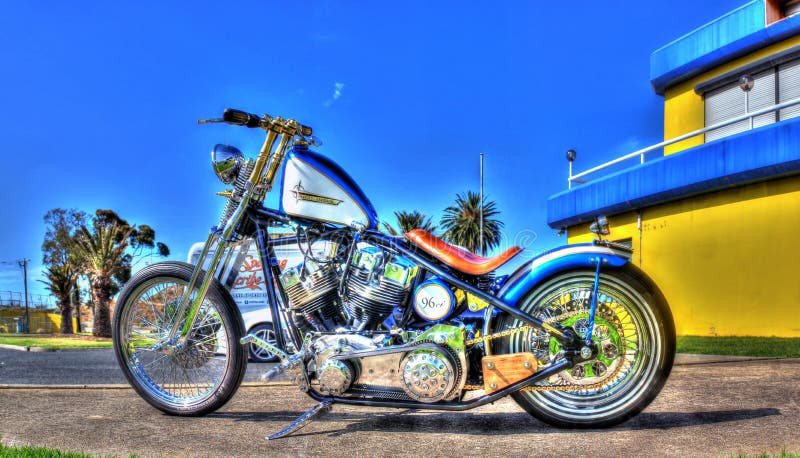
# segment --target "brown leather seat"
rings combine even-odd
[[[458,247],[449,244],[432,234],[421,229],[415,229],[405,233],[406,237],[419,247],[445,264],[462,272],[472,275],[482,275],[490,272],[498,268],[522,251],[522,248],[515,246],[492,258],[485,258]]]

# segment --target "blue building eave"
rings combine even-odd
[[[548,223],[554,230],[589,221],[599,214],[611,215],[643,208],[703,193],[711,192],[726,188],[800,173],[800,118],[793,118],[705,144],[615,173],[551,196],[547,202]]]
[[[666,89],[726,63],[777,42],[784,40],[800,33],[800,15],[792,16],[765,27],[764,6],[763,0],[754,0],[731,12],[701,27],[653,52],[650,59],[651,66],[650,71],[651,84],[656,94],[663,95]]]

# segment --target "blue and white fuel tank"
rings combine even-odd
[[[301,145],[296,145],[289,153],[284,163],[280,203],[280,210],[289,215],[340,225],[349,226],[353,224],[362,225],[370,229],[377,229],[378,223],[377,214],[373,206],[360,188],[340,166],[328,158]]]

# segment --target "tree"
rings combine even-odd
[[[46,232],[42,246],[43,260],[45,267],[45,280],[40,280],[54,295],[58,301],[61,314],[61,333],[71,334],[73,330],[72,323],[72,310],[71,297],[77,286],[79,268],[74,249],[75,235],[79,227],[85,224],[87,216],[84,212],[72,209],[55,208],[47,212],[44,218]]]
[[[161,256],[169,256],[169,249],[165,244],[155,241],[155,231],[148,225],[132,225],[117,215],[114,211],[98,209],[90,225],[82,225],[79,230],[75,239],[76,254],[83,272],[88,275],[94,306],[93,336],[111,337],[110,312],[109,308],[111,299],[126,281],[130,279],[133,260],[145,250],[152,251]]]
[[[77,282],[78,273],[70,263],[65,264],[56,264],[45,268],[45,280],[40,280],[52,294],[56,297],[61,314],[60,334],[73,334],[71,297]]]
[[[394,213],[400,228],[403,232],[408,232],[415,229],[421,229],[432,233],[436,230],[436,226],[432,222],[430,217],[418,211],[409,212],[403,211],[399,211]]]
[[[440,224],[444,231],[443,237],[446,241],[463,247],[475,253],[484,252],[498,245],[500,241],[501,229],[504,225],[503,221],[493,218],[500,213],[496,208],[496,203],[492,201],[487,201],[484,196],[483,215],[483,228],[480,227],[480,196],[476,193],[469,191],[465,194],[457,194],[455,205],[446,208]],[[480,246],[480,236],[483,230],[483,247]]]

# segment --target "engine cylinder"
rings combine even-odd
[[[292,309],[299,312],[310,324],[319,330],[329,330],[338,326],[343,322],[342,310],[338,300],[337,291],[339,275],[337,269],[333,264],[325,265],[318,267],[307,262],[303,272],[295,268],[288,269],[281,276],[281,281],[289,300],[289,304]]]
[[[354,258],[350,274],[347,279],[347,310],[359,329],[374,329],[390,315],[394,308],[405,301],[409,290],[411,281],[417,273],[417,267],[412,263],[404,258],[388,255],[376,247],[367,247],[360,250]]]

